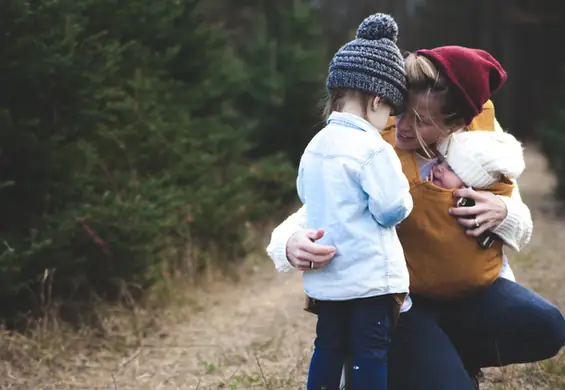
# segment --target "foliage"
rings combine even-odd
[[[284,127],[297,133],[313,125],[314,75],[323,74],[314,57],[289,31],[284,37],[259,38],[246,47],[236,45],[227,26],[213,22],[198,0],[175,0],[122,2],[117,0],[43,1],[6,0],[0,15],[0,207],[3,218],[0,224],[0,298],[7,310],[26,308],[48,269],[53,276],[53,292],[62,298],[93,293],[110,298],[118,297],[125,284],[144,291],[159,278],[164,267],[180,267],[186,259],[187,243],[195,243],[204,250],[211,245],[221,249],[225,261],[234,261],[241,253],[241,228],[245,222],[264,219],[294,192],[294,170],[286,159],[295,143],[280,141]],[[281,13],[281,23],[296,26],[308,25],[311,15],[303,4],[301,10]],[[267,60],[259,61],[270,46],[275,48],[279,63],[271,76],[265,77]],[[202,259],[196,259],[196,269],[203,267]],[[307,40],[315,39],[315,34],[302,37]]]

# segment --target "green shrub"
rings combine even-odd
[[[124,283],[143,293],[159,278],[164,267],[180,267],[186,256],[185,249],[189,240],[205,250],[209,246],[222,249],[222,261],[233,261],[242,254],[241,237],[244,222],[265,219],[284,201],[294,198],[294,170],[287,161],[299,142],[281,141],[284,128],[296,133],[313,127],[316,110],[312,103],[317,93],[312,75],[323,75],[316,58],[291,35],[240,47],[229,38],[227,27],[212,22],[198,0],[175,0],[122,2],[115,0],[40,0],[36,1],[6,0],[0,14],[0,208],[0,299],[6,312],[29,307],[48,269],[53,275],[53,294],[61,298],[79,298],[91,293],[111,299],[118,297]],[[277,58],[282,59],[274,74],[264,79],[264,64],[257,63],[266,46],[277,46]],[[306,25],[307,14],[284,13],[280,17],[292,24]],[[277,87],[271,90],[264,84],[273,83]],[[301,39],[313,40],[314,34]]]

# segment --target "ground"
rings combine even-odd
[[[114,352],[76,353],[73,362],[66,364],[64,370],[45,371],[40,382],[26,381],[21,372],[6,364],[3,388],[40,389],[118,389],[122,390],[199,389],[303,389],[314,332],[315,318],[302,310],[303,299],[300,276],[296,274],[277,275],[265,255],[260,265],[238,282],[225,282],[200,290],[190,305],[177,305],[162,316],[160,329],[142,339],[140,347],[125,348],[119,355]],[[565,222],[552,216],[555,209],[550,193],[554,181],[545,165],[545,161],[532,145],[527,150],[527,169],[520,181],[520,188],[526,203],[531,207],[535,226],[534,235],[530,244],[521,254],[511,254],[511,263],[518,279],[565,310],[565,265],[559,253],[565,248]],[[487,370],[481,389],[565,389],[565,363],[556,358],[551,361],[530,365]],[[43,368],[39,365],[36,372],[42,372]]]

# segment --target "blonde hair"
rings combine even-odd
[[[426,83],[430,80],[439,80],[440,76],[439,72],[437,69],[428,58],[418,55],[414,53],[409,53],[405,59],[405,68],[407,76],[408,83]]]
[[[460,122],[464,123],[462,106],[458,97],[456,90],[429,59],[421,55],[414,53],[409,53],[405,58],[405,66],[407,77],[407,84],[409,92],[418,94],[423,93],[427,94],[426,105],[429,111],[429,100],[432,96],[440,101],[441,106],[440,112],[445,125],[451,125]],[[424,143],[419,131],[416,122],[414,127],[417,138],[424,152],[431,158],[433,153],[432,153],[428,145]],[[440,126],[433,121],[433,125],[444,135],[447,136],[450,134],[445,132],[444,126]],[[414,114],[419,118],[419,114],[414,109]]]

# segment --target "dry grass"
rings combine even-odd
[[[225,267],[216,271],[211,270],[200,276],[196,284],[179,279],[165,279],[156,288],[141,308],[130,303],[126,306],[98,304],[94,321],[97,327],[83,327],[78,330],[59,320],[56,304],[46,305],[45,317],[30,322],[24,334],[0,330],[0,389],[121,389],[118,379],[123,369],[136,362],[136,356],[148,350],[187,349],[192,347],[166,343],[171,329],[180,324],[187,323],[217,301],[215,297],[225,294],[227,288],[240,288],[242,280],[249,280],[249,274],[257,272],[258,256],[251,256],[247,261],[238,264],[237,269]],[[265,231],[270,231],[273,226],[252,226],[248,225],[245,246],[258,254],[261,247],[261,262],[264,263]],[[140,388],[135,384],[132,388]]]
[[[0,389],[106,389],[110,390],[209,389],[303,389],[311,349],[315,319],[302,311],[302,289],[299,275],[276,275],[261,250],[245,264],[239,278],[218,282],[216,277],[210,275],[198,290],[168,286],[169,296],[175,302],[162,311],[136,309],[132,312],[107,308],[101,314],[103,331],[83,330],[78,333],[57,323],[37,324],[31,328],[28,337],[6,333],[0,333],[1,348]],[[565,247],[565,222],[553,218],[548,211],[555,209],[549,194],[553,182],[544,165],[544,161],[534,149],[527,153],[528,168],[520,184],[525,201],[531,206],[536,227],[533,239],[527,250],[510,258],[519,281],[534,289],[565,309],[565,264],[561,264],[561,252]],[[482,388],[491,390],[532,389],[565,389],[565,356],[536,364],[488,370]],[[264,248],[269,228],[250,237],[260,248]]]

